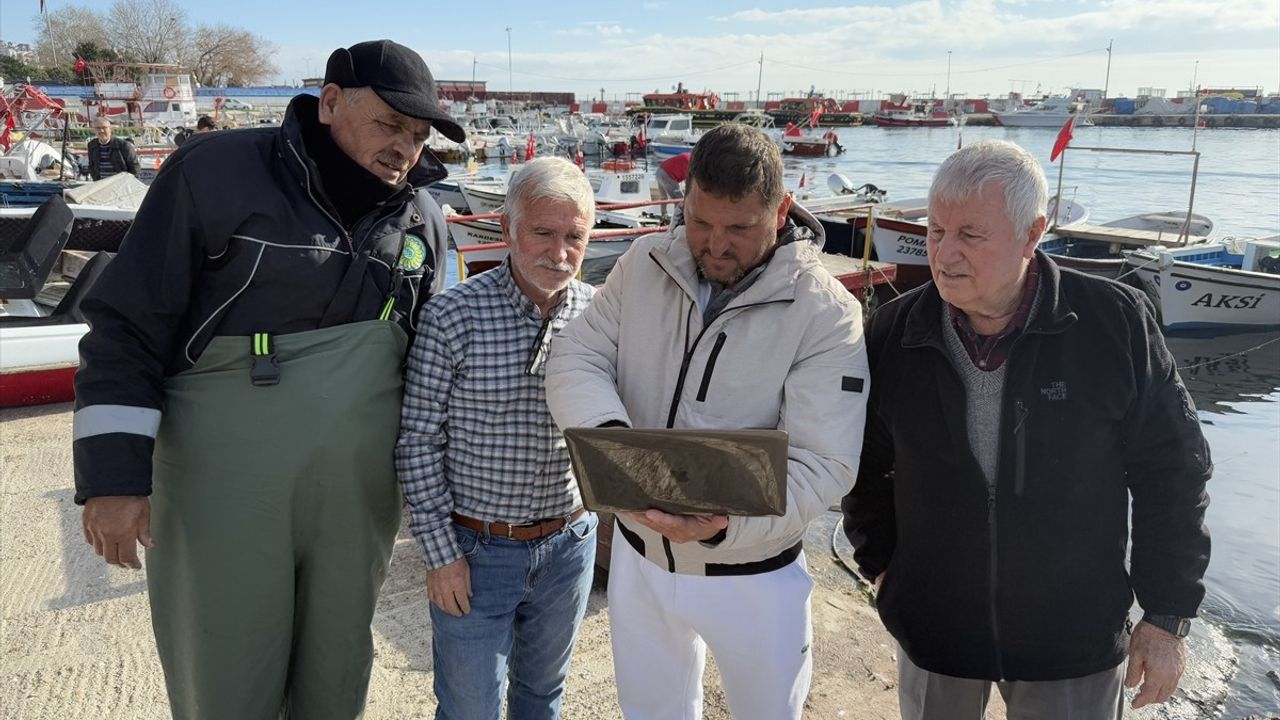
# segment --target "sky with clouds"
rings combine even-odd
[[[279,72],[271,81],[285,84],[321,72],[332,47],[387,36],[421,51],[437,78],[487,80],[492,89],[572,91],[582,98],[623,99],[659,89],[668,91],[679,81],[693,90],[712,89],[728,99],[750,99],[760,82],[764,93],[794,94],[812,88],[833,96],[943,92],[947,89],[973,97],[1019,91],[1060,92],[1072,87],[1102,88],[1106,79],[1108,42],[1113,42],[1109,95],[1131,95],[1144,87],[1165,88],[1170,96],[1191,86],[1194,77],[1201,86],[1259,87],[1280,93],[1280,0],[877,0],[840,4],[649,0],[610,3],[573,0],[476,4],[389,0],[357,5],[295,0],[220,0],[198,3],[180,0],[191,22],[230,22],[274,41]],[[0,39],[32,41],[37,0],[5,0],[0,6]],[[52,9],[75,3],[47,0]]]

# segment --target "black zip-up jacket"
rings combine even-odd
[[[134,145],[123,137],[113,136],[108,143],[114,164],[117,172],[128,172],[136,177],[141,169]],[[94,180],[102,179],[101,174],[99,153],[102,143],[94,137],[88,142],[87,151],[88,164],[90,177]]]
[[[150,188],[119,253],[81,305],[91,329],[80,344],[81,365],[75,379],[76,402],[74,451],[77,503],[95,496],[150,495],[151,455],[162,408],[163,379],[190,367],[213,337],[295,333],[326,326],[378,318],[394,291],[393,319],[407,330],[426,296],[443,288],[447,232],[441,211],[424,187],[448,175],[443,166],[426,150],[403,188],[346,229],[333,205],[317,188],[318,170],[304,148],[302,122],[317,123],[318,99],[299,95],[291,103],[281,127],[229,131],[193,137],[171,156]]]
[[[1000,428],[999,470],[991,488],[967,442],[965,386],[943,339],[943,303],[932,282],[880,308],[868,324],[868,349],[873,380],[860,468],[855,487],[843,502],[845,528],[861,571],[869,579],[886,572],[877,602],[882,621],[918,667],[950,676],[995,680],[1047,681],[1083,676],[1115,667],[1126,656],[1126,620],[1134,595],[1147,612],[1193,618],[1202,599],[1211,540],[1203,523],[1212,464],[1194,409],[1166,347],[1150,302],[1141,293],[1117,283],[1058,268],[1044,253],[1035,255],[1041,269],[1039,306],[1009,355]],[[1131,569],[1126,571],[1130,494],[1133,520]]]

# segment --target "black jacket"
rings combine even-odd
[[[126,139],[118,136],[113,136],[108,143],[117,172],[127,172],[137,177],[140,168],[138,158],[132,143]],[[99,151],[101,143],[94,137],[88,143],[87,153],[90,178],[94,180],[102,179],[101,175]]]
[[[1135,593],[1145,611],[1193,618],[1202,598],[1211,541],[1203,524],[1212,462],[1191,401],[1177,373],[1148,300],[1132,288],[1058,267],[1039,252],[1040,306],[1009,354],[1000,428],[999,471],[991,489],[968,444],[964,384],[944,341],[941,298],[932,282],[882,307],[869,322],[867,336],[873,381],[860,468],[855,488],[843,501],[845,529],[862,572],[868,579],[888,570],[877,601],[882,621],[917,666],[956,677],[1034,681],[1074,678],[1115,667],[1126,653],[1126,618]],[[1126,571],[1130,493],[1133,497],[1132,569]]]
[[[80,344],[81,364],[75,380],[76,420],[74,454],[78,503],[97,495],[149,495],[154,432],[123,423],[129,430],[104,433],[90,418],[147,417],[158,423],[164,378],[190,367],[213,337],[292,333],[379,317],[394,287],[396,296],[392,317],[407,330],[426,296],[443,288],[447,232],[441,211],[424,187],[446,176],[445,168],[426,150],[403,189],[347,230],[330,201],[315,187],[318,171],[302,144],[302,122],[316,122],[318,100],[312,96],[295,97],[281,127],[229,131],[195,136],[172,155],[152,184],[119,253],[81,305],[92,329]]]

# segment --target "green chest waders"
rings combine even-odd
[[[362,714],[372,662],[371,621],[399,523],[401,497],[394,470],[393,449],[398,435],[406,334],[392,321],[370,320],[282,336],[216,337],[191,369],[166,380],[163,419],[155,446],[151,528],[157,546],[147,553],[148,583],[156,638],[175,718],[255,720],[280,717],[350,720]]]

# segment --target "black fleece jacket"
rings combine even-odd
[[[857,484],[843,502],[845,528],[862,573],[869,578],[885,573],[877,604],[886,627],[919,667],[955,677],[1034,681],[1079,677],[1117,666],[1127,652],[1126,619],[1135,594],[1145,611],[1192,618],[1202,599],[1211,541],[1203,523],[1212,464],[1192,402],[1179,378],[1148,299],[1129,287],[1060,268],[1039,252],[1041,304],[1009,356],[1000,427],[986,429],[1000,435],[999,471],[990,487],[968,444],[964,384],[943,339],[942,300],[931,282],[880,308],[867,325],[868,350],[873,380]],[[1132,556],[1126,565],[1132,495]]]

